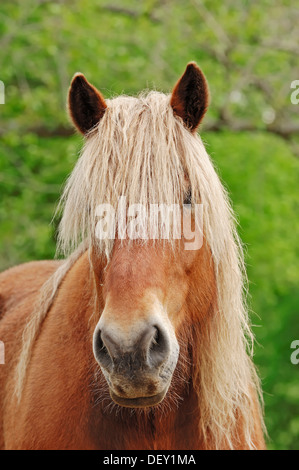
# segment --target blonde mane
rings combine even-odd
[[[251,359],[253,342],[245,300],[247,287],[242,248],[236,229],[236,225],[227,194],[221,183],[199,136],[191,134],[180,119],[174,116],[169,96],[156,92],[151,92],[135,98],[122,96],[107,102],[107,108],[103,117],[87,137],[82,153],[66,185],[60,204],[63,214],[59,229],[58,250],[68,255],[80,247],[48,282],[44,289],[42,300],[25,331],[23,349],[17,371],[17,393],[20,398],[33,344],[61,281],[68,270],[83,251],[79,244],[84,240],[85,248],[93,246],[109,258],[113,245],[113,240],[100,240],[95,238],[96,208],[100,203],[108,203],[117,208],[119,195],[125,195],[128,204],[144,204],[147,208],[149,203],[182,204],[182,195],[186,189],[186,176],[190,185],[193,203],[203,203],[203,229],[213,257],[218,291],[217,308],[212,321],[203,333],[205,340],[200,340],[197,345],[200,364],[196,365],[194,382],[198,396],[201,417],[200,431],[216,448],[227,447],[232,448],[236,429],[236,413],[243,426],[242,432],[249,448],[253,448],[254,427],[252,390],[256,389],[260,397],[260,385]],[[158,220],[156,229],[160,234],[161,228]]]

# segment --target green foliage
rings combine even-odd
[[[228,132],[204,134],[203,138],[225,184],[229,189],[234,208],[239,219],[239,231],[246,248],[246,260],[250,287],[253,330],[256,337],[255,360],[261,376],[264,393],[266,422],[271,440],[268,447],[276,449],[298,449],[298,394],[299,366],[293,365],[290,360],[291,350],[290,345],[293,340],[299,338],[298,309],[299,301],[298,282],[299,284],[298,245],[299,222],[297,216],[299,203],[298,190],[299,162],[292,154],[287,144],[279,138],[259,133],[244,133],[232,134]]]
[[[69,125],[65,106],[68,87],[73,74],[79,70],[109,98],[120,93],[135,94],[146,87],[169,91],[190,60],[196,60],[204,70],[210,85],[212,101],[201,135],[224,183],[229,190],[240,224],[239,230],[245,244],[251,298],[252,320],[257,341],[255,361],[260,371],[265,395],[266,422],[271,440],[269,447],[276,449],[299,449],[298,389],[299,367],[290,363],[291,341],[299,338],[298,315],[299,292],[298,242],[298,188],[299,162],[293,152],[297,137],[287,141],[267,131],[267,115],[274,112],[272,125],[285,124],[290,116],[295,124],[298,120],[298,107],[290,105],[290,82],[299,78],[293,74],[295,61],[291,41],[278,43],[278,37],[295,38],[296,30],[292,29],[294,12],[291,2],[242,1],[236,4],[230,0],[219,3],[214,0],[185,2],[148,0],[116,2],[88,0],[45,1],[31,0],[1,0],[0,15],[0,79],[6,84],[6,105],[0,105],[0,269],[35,259],[52,258],[55,254],[55,231],[57,222],[50,224],[62,187],[76,160],[83,140],[78,135],[62,136]],[[244,116],[256,132],[236,132],[232,130]],[[223,125],[222,130],[208,131],[215,121]],[[233,126],[226,125],[232,117]]]
[[[11,133],[4,136],[0,144],[0,177],[1,199],[2,203],[0,207],[1,240],[0,264],[2,269],[21,262],[29,261],[34,259],[53,258],[55,254],[55,242],[54,238],[55,226],[50,224],[63,185],[80,149],[81,139],[76,136],[68,138],[42,139],[31,133],[26,134],[20,137]]]

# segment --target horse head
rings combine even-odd
[[[94,253],[93,260],[94,271],[99,278],[103,278],[98,294],[103,300],[101,315],[93,336],[93,349],[94,355],[108,383],[111,397],[117,404],[127,407],[144,407],[156,405],[163,400],[170,386],[178,360],[180,347],[178,339],[180,328],[187,314],[187,298],[191,296],[190,288],[204,268],[207,276],[214,277],[200,250],[184,250],[184,240],[178,240],[175,245],[159,241],[140,244],[138,241],[131,243],[117,240],[114,244],[112,256],[103,274],[97,270],[98,260]],[[169,109],[187,128],[191,135],[194,134],[207,109],[208,97],[207,85],[204,75],[195,63],[190,63],[174,88],[169,101]],[[88,137],[98,126],[100,121],[109,110],[109,106],[99,91],[88,82],[82,74],[76,74],[72,82],[69,93],[69,108],[72,119],[79,131]],[[182,201],[191,204],[188,178],[185,174]],[[182,224],[187,217],[186,213],[178,223]],[[206,304],[211,301],[210,296],[206,294]]]

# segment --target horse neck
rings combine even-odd
[[[198,359],[198,352],[195,345],[200,343],[202,332],[199,322],[191,322],[187,325],[180,342],[185,348],[182,355],[186,358],[189,370],[183,362],[178,370],[177,380],[172,384],[169,395],[173,392],[178,392],[178,384],[181,384],[180,397],[176,404],[170,401],[162,402],[161,406],[149,411],[121,409],[113,405],[105,380],[94,358],[92,350],[92,338],[95,327],[99,319],[103,301],[101,290],[104,267],[100,259],[93,259],[87,251],[75,263],[63,281],[54,309],[57,315],[51,315],[58,329],[70,327],[69,336],[71,340],[69,344],[69,353],[60,369],[62,370],[74,363],[72,390],[76,388],[76,395],[80,401],[80,414],[86,415],[86,426],[82,431],[82,438],[87,439],[89,448],[106,449],[190,449],[207,447],[199,433],[200,408],[198,374],[194,370],[194,365]],[[210,317],[208,310],[212,307],[207,302],[206,322]],[[73,420],[74,426],[79,416],[75,415]],[[52,339],[48,339],[53,345]]]

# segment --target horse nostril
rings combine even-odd
[[[112,359],[103,341],[102,336],[101,330],[98,330],[95,336],[94,341],[94,354],[96,359],[103,368],[108,369],[112,367],[113,363]]]
[[[152,365],[157,367],[163,363],[168,355],[170,350],[169,340],[163,330],[156,325],[154,325],[155,330],[154,335],[151,342],[149,350],[149,359]]]
[[[135,341],[129,338],[115,338],[109,329],[105,328],[97,330],[94,335],[94,355],[100,366],[108,371],[126,369],[128,370],[144,368],[156,368],[166,361],[170,351],[170,342],[167,334],[162,327],[155,325],[151,325],[142,330],[142,334],[136,335]]]

